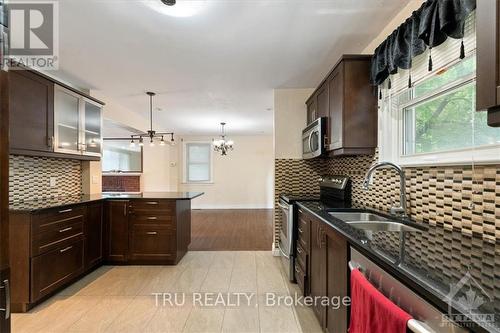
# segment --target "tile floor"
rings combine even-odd
[[[289,284],[283,272],[279,258],[273,257],[270,252],[189,252],[177,266],[103,266],[27,313],[12,315],[12,332],[178,332],[317,332],[321,330],[310,308],[284,305],[266,306],[266,293],[281,296],[299,293],[295,284]],[[157,297],[154,293],[165,293],[172,298],[164,302],[163,294]],[[217,293],[221,293],[223,300],[215,303]],[[196,295],[202,295],[202,300],[195,299]],[[241,302],[237,303],[238,294]]]

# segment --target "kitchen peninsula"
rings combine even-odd
[[[12,282],[12,307],[14,311],[26,311],[84,275],[103,264],[135,264],[176,265],[186,253],[191,240],[191,200],[202,195],[202,192],[146,192],[138,194],[101,194],[74,196],[10,203],[10,250]]]

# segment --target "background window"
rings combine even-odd
[[[211,157],[212,147],[210,143],[186,143],[185,147],[186,151],[186,182],[211,182]]]
[[[103,140],[102,172],[142,172],[142,149],[140,146],[132,147],[131,148],[129,140]]]

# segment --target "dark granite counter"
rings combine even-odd
[[[58,197],[27,201],[17,202],[10,202],[9,207],[10,211],[19,212],[36,212],[46,209],[63,207],[97,201],[112,199],[118,200],[121,199],[157,199],[186,200],[190,200],[205,194],[202,192],[142,192],[144,193],[130,194],[107,193],[89,195],[71,196]]]
[[[352,246],[446,314],[451,310],[454,319],[461,318],[462,325],[475,332],[500,332],[500,244],[475,235],[465,235],[459,231],[446,229],[442,226],[417,223],[424,230],[404,233],[404,242],[400,241],[400,233],[387,231],[373,232],[357,229],[328,214],[329,210],[341,211],[341,209],[331,209],[317,202],[298,202],[299,206],[332,227],[347,239]],[[403,243],[404,259],[401,261],[400,252]]]

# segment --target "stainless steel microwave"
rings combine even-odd
[[[326,125],[327,117],[322,117],[317,119],[311,123],[303,130],[302,135],[302,155],[304,159],[309,159],[321,156],[325,151]]]

